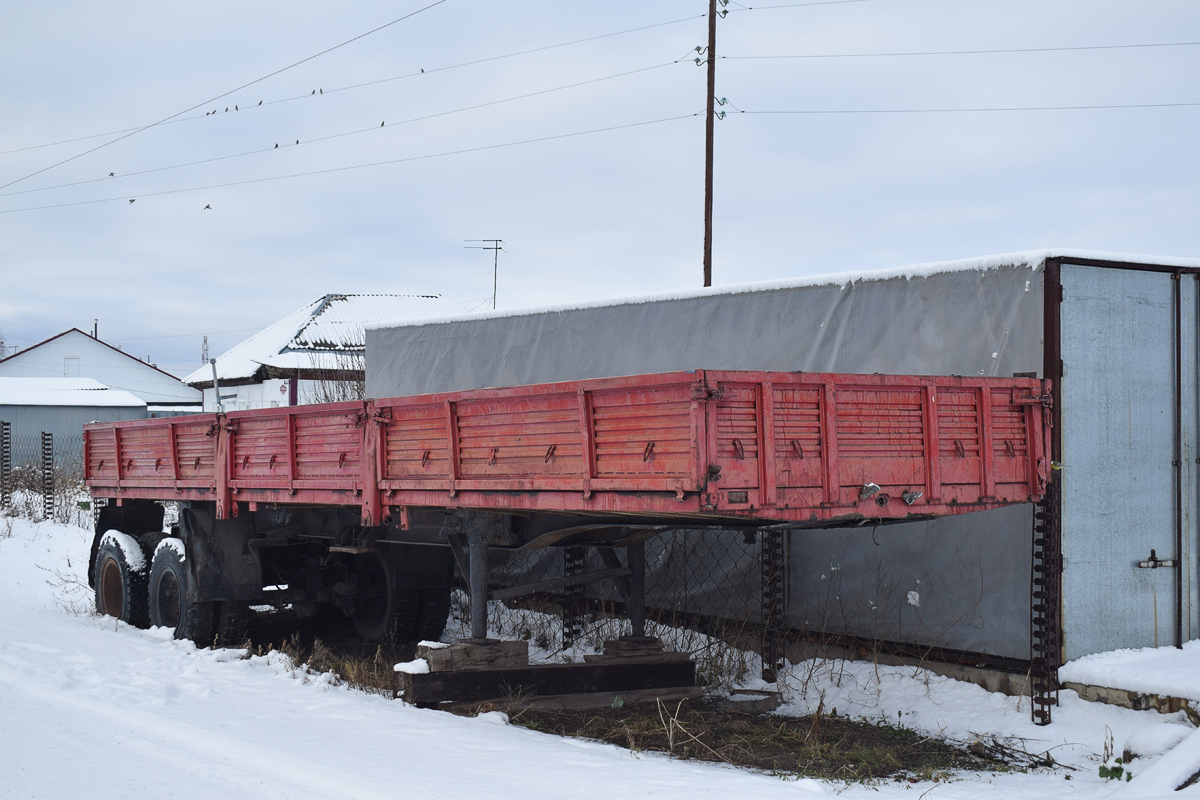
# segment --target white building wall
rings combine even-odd
[[[72,331],[50,341],[20,353],[0,363],[0,377],[83,377],[92,378],[111,388],[128,391],[147,403],[156,404],[192,403],[200,401],[200,393],[168,374],[140,362],[79,331]]]
[[[269,379],[261,383],[231,386],[222,385],[220,390],[225,411],[246,410],[288,406],[288,379]],[[315,403],[319,400],[314,396],[318,381],[299,380],[297,405],[305,405]],[[203,411],[208,412],[216,412],[213,388],[209,387],[203,390]]]

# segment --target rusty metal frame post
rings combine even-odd
[[[561,608],[562,626],[562,648],[567,648],[574,644],[581,636],[583,631],[584,599],[584,584],[578,583],[563,590],[564,597]],[[586,564],[587,546],[573,545],[563,547],[564,569],[564,576],[568,577],[582,574],[585,570]]]
[[[11,501],[12,489],[11,482],[12,460],[12,446],[11,423],[7,422],[0,422],[0,509],[11,509]]]
[[[627,546],[627,565],[631,573],[629,580],[629,596],[627,601],[631,627],[631,634],[635,636],[645,636],[646,616],[645,585],[645,543],[640,541]]]
[[[469,575],[470,621],[471,639],[486,640],[488,631],[487,609],[488,605],[489,559],[488,544],[481,532],[469,529],[467,534],[469,546]]]
[[[761,533],[759,538],[762,588],[761,595],[761,615],[762,637],[761,641],[762,679],[769,683],[774,683],[783,664],[784,594],[785,590],[784,571],[786,563],[785,542],[785,531],[772,530]]]
[[[41,436],[41,487],[43,498],[43,513],[44,519],[49,520],[53,518],[55,494],[54,465],[54,437],[53,433],[42,431]]]
[[[1061,461],[1062,382],[1063,372],[1061,354],[1061,304],[1063,300],[1060,260],[1047,258],[1044,269],[1043,304],[1043,378],[1050,381],[1053,400],[1051,411],[1050,452],[1051,469],[1044,499],[1035,505],[1032,535],[1031,560],[1030,674],[1031,682],[1031,716],[1036,725],[1049,725],[1052,719],[1052,709],[1058,699],[1057,669],[1061,666],[1062,648],[1061,588],[1062,582],[1061,529],[1061,475],[1053,467]]]

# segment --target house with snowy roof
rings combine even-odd
[[[221,407],[229,411],[354,399],[361,397],[364,380],[365,327],[369,324],[410,321],[446,314],[438,295],[366,294],[327,294],[308,303],[217,357],[214,364],[205,365],[184,378],[185,383],[203,393],[204,411],[217,411],[214,376],[219,387]]]
[[[148,403],[128,391],[110,388],[91,378],[35,377],[0,377],[0,423],[8,426],[8,433],[17,445],[24,441],[28,451],[32,448],[31,442],[43,432],[53,434],[57,445],[81,440],[83,425],[95,421],[116,421],[146,418]]]
[[[0,378],[51,378],[90,379],[110,389],[128,392],[141,401],[143,405],[190,408],[198,408],[201,401],[200,393],[173,375],[155,366],[76,328],[72,328],[0,360]]]

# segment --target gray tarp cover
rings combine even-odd
[[[1041,262],[1016,259],[1008,265],[976,265],[875,279],[711,291],[704,295],[382,328],[367,331],[367,392],[382,397],[691,369],[739,369],[819,372],[1009,376],[1018,372],[1042,372],[1043,299]],[[872,528],[796,531],[790,535],[788,615],[797,627],[912,642],[1019,658],[1029,655],[1030,510],[1028,506],[937,521]]]

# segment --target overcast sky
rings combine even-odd
[[[162,124],[82,156],[90,149],[281,69],[433,2],[59,2],[9,3],[0,30],[0,185],[0,230],[0,330],[11,348],[99,319],[101,337],[182,375],[198,366],[205,332],[214,355],[319,295],[331,292],[438,293],[451,313],[490,307],[492,254],[463,248],[466,239],[503,238],[497,304],[506,308],[696,288],[701,285],[705,71],[691,61],[706,37],[706,0],[610,0],[602,2],[452,0]],[[1010,53],[832,58],[733,58],[1200,43],[1200,5],[1192,0],[860,0],[798,7],[748,9],[733,2],[718,29],[717,95],[730,101],[716,127],[715,285],[1052,247],[1200,256],[1200,107],[948,113],[758,114],[749,113],[1200,103],[1200,45]],[[426,156],[417,160],[252,183],[246,181]],[[493,58],[646,26],[656,27],[505,58]]]

